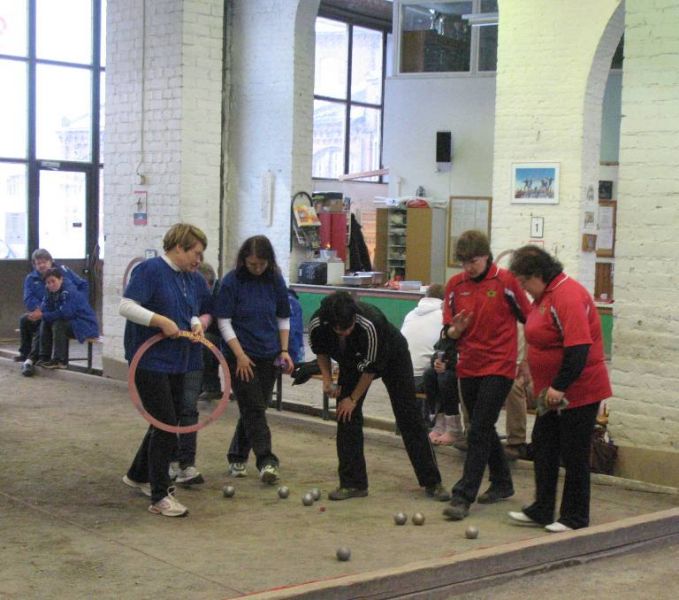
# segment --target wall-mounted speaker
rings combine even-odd
[[[452,136],[450,131],[438,131],[436,134],[436,162],[440,164],[441,163],[448,164],[452,163]]]

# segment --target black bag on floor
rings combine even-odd
[[[618,448],[609,437],[606,428],[597,425],[593,431],[590,458],[590,472],[611,475],[613,474],[618,452]]]

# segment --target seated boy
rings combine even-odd
[[[35,362],[49,360],[52,352],[52,341],[49,335],[51,331],[46,332],[46,338],[40,341],[41,322],[42,314],[40,308],[45,296],[44,275],[50,268],[58,268],[69,281],[82,293],[87,297],[88,289],[87,281],[79,277],[71,270],[64,266],[57,266],[54,262],[51,254],[45,248],[39,248],[33,252],[31,258],[33,269],[24,279],[23,300],[27,311],[20,319],[20,332],[21,342],[18,355],[14,360],[22,363],[22,374],[26,376],[33,375]],[[39,354],[41,346],[45,354]]]
[[[48,337],[45,330],[50,329],[53,341],[53,357],[41,366],[51,369],[65,369],[68,365],[68,358],[69,338],[75,338],[82,343],[89,338],[95,338],[99,336],[99,331],[95,313],[89,304],[87,297],[76,289],[75,285],[64,278],[64,272],[59,268],[52,268],[45,273],[45,285],[47,292],[41,306],[42,315],[41,336],[41,354],[43,353],[42,340]]]

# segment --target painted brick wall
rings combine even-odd
[[[230,62],[229,134],[227,182],[227,209],[225,251],[225,269],[232,267],[239,246],[247,237],[257,234],[267,235],[272,241],[282,270],[287,276],[290,266],[290,205],[292,193],[301,190],[310,191],[313,105],[314,21],[319,4],[318,0],[305,1],[279,0],[255,1],[239,0],[232,2],[228,21],[231,43],[229,48]],[[274,176],[272,220],[264,216],[262,205],[263,179],[268,171]]]
[[[143,3],[132,0],[109,0],[107,7],[107,72],[104,204],[105,264],[103,309],[104,359],[123,360],[122,336],[125,321],[116,314],[123,287],[123,275],[128,264],[134,257],[144,256],[144,249],[162,250],[162,237],[170,225],[181,220],[191,221],[206,230],[210,243],[206,259],[215,263],[219,226],[219,173],[221,145],[221,97],[223,3],[217,0],[161,0]],[[148,226],[133,226],[134,190],[148,192]],[[144,185],[140,185],[138,173],[144,176]]]
[[[622,121],[620,141],[619,193],[616,250],[615,285],[616,289],[613,376],[616,397],[613,423],[618,441],[667,450],[679,450],[679,314],[677,309],[679,238],[676,233],[679,222],[679,171],[677,165],[679,154],[679,23],[679,4],[670,0],[626,0],[625,56],[622,101]]]
[[[506,2],[501,5],[496,101],[493,191],[493,247],[503,249],[521,246],[529,241],[531,215],[544,217],[544,243],[547,250],[558,255],[568,271],[593,290],[594,253],[580,252],[585,211],[596,211],[601,103],[612,54],[621,32],[622,20],[618,26],[618,35],[610,34],[610,39],[601,40],[611,17],[619,4],[617,0],[583,3],[558,0],[549,3],[549,11],[542,0],[528,0],[520,2]],[[511,204],[511,166],[513,162],[539,162],[543,161],[560,163],[560,201],[558,205]]]

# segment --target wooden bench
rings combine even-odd
[[[84,371],[90,374],[94,372],[93,365],[93,345],[103,343],[103,337],[101,336],[96,338],[90,338],[86,339],[84,343],[87,347],[87,352],[86,356],[82,357],[69,358],[69,366],[71,362],[86,362],[86,366],[84,369]]]

